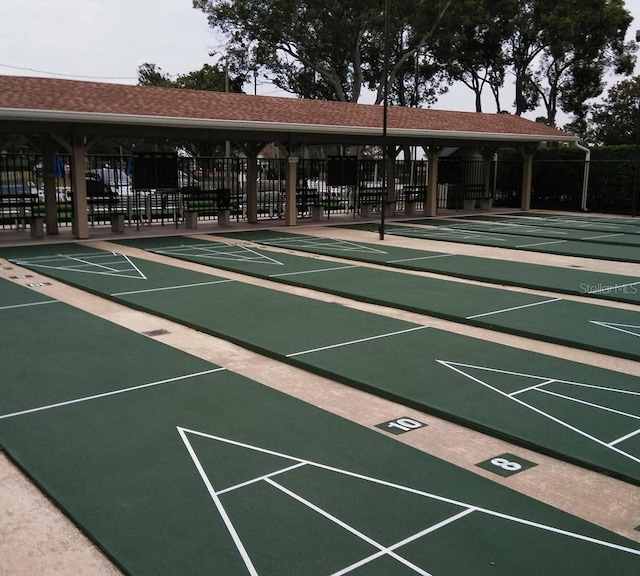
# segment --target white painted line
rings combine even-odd
[[[342,528],[376,548],[378,548],[381,554],[388,555],[416,572],[422,576],[433,576],[414,564],[393,552],[389,549],[328,512],[319,507],[292,491],[274,481],[269,478],[265,481],[290,497],[301,503],[322,516],[333,522]]]
[[[126,260],[138,273],[142,279],[147,280],[147,278],[145,274],[135,265],[127,255],[121,254]],[[115,252],[114,255],[118,255]]]
[[[508,396],[514,396],[528,391],[535,390],[536,390],[541,387],[547,385],[556,381],[557,380],[551,379],[545,381],[532,386],[521,389],[508,394]]]
[[[220,495],[237,490],[258,482],[266,480],[269,478],[288,472],[301,467],[308,466],[307,462],[299,462],[292,465],[258,477],[249,480],[229,487],[225,489],[217,490],[216,493]]]
[[[591,323],[607,328],[611,329],[630,335],[637,337],[640,337],[640,326],[610,323],[598,321],[590,321]],[[627,330],[624,328],[633,328],[638,329],[638,332]]]
[[[378,339],[390,337],[428,328],[430,326],[418,326],[409,329],[363,338],[345,342],[335,344],[317,348],[293,353],[286,355],[286,357],[293,357],[336,348],[343,347],[364,342],[371,341]]]
[[[339,270],[359,268],[359,265],[346,265],[342,266],[337,266],[330,268],[326,268],[309,270],[293,272],[286,273],[274,274],[267,276],[270,278],[293,276],[299,275],[310,274],[318,272],[329,272]]]
[[[566,240],[555,240],[553,241],[543,242],[526,244],[520,245],[515,246],[515,248],[522,248],[546,245],[564,243],[568,241]]]
[[[613,413],[634,419],[640,420],[640,416],[637,416],[633,414],[590,402],[570,396],[562,394],[548,390],[537,390],[540,392],[549,395],[561,398],[569,401],[588,406],[604,411]]]
[[[508,312],[541,305],[555,302],[563,300],[560,298],[555,298],[547,300],[528,304],[494,311],[470,316],[466,317],[466,319],[473,319],[491,315],[499,314],[504,312]]]
[[[186,430],[179,427],[177,429],[186,448],[207,490],[226,526],[245,564],[250,576],[259,576],[236,530],[219,498],[203,468],[192,446],[186,437]]]
[[[63,407],[75,404],[121,394],[183,380],[226,370],[226,368],[218,368],[171,378],[140,385],[111,391],[61,402],[55,403],[21,411],[0,415],[0,420],[6,419],[47,410]]]
[[[448,525],[476,511],[474,507],[470,507],[457,514],[438,523],[412,535],[388,547],[341,570],[332,574],[331,576],[342,576],[380,557],[385,555],[388,551],[392,551],[421,538],[428,534],[432,533],[443,527]]]
[[[557,534],[639,556],[640,550],[630,548],[576,533],[531,521],[525,519],[469,504],[464,502],[384,480],[328,465],[237,441],[189,429],[178,427],[179,432],[188,445],[186,433],[191,434],[244,448],[310,465],[325,470],[390,488],[460,507],[465,509],[461,513],[451,518],[449,522],[471,512],[477,512]],[[206,475],[202,467],[198,467],[204,481]],[[205,484],[216,494],[207,478]],[[197,458],[191,449],[192,458],[197,462]],[[438,362],[447,365],[445,361],[438,360]]]
[[[237,262],[268,263],[283,266],[283,263],[265,254],[260,253],[246,245],[222,243],[218,246],[211,246],[193,245],[184,247],[186,251],[181,247],[158,249],[150,249],[149,251],[160,254],[177,257],[192,258],[199,258],[217,260],[227,260]],[[247,257],[247,253],[253,255],[253,258]],[[232,251],[225,251],[224,248],[230,248]]]
[[[180,285],[147,289],[123,292],[116,293],[112,293],[111,296],[122,296],[135,294],[155,292],[173,290],[203,286],[210,285],[221,284],[231,282],[235,282],[235,280],[225,279],[225,280],[197,283],[184,285]]]
[[[0,307],[0,311],[5,310],[34,306],[50,304],[58,303],[61,301],[55,300],[51,300],[47,301],[36,302],[21,304],[4,306]]]
[[[498,394],[508,398],[515,402],[544,417],[600,445],[608,448],[631,460],[640,463],[640,458],[619,449],[580,429],[517,398],[513,397],[493,386],[457,368],[454,363],[440,360],[436,361],[440,363],[468,378],[492,390]]]
[[[591,240],[605,238],[619,236],[624,236],[624,234],[622,233],[610,233],[612,234],[596,235],[598,236],[586,237],[582,239],[584,240]]]
[[[609,446],[613,446],[626,440],[639,434],[640,432],[640,428],[636,430],[611,442],[610,441]]]
[[[392,260],[388,260],[387,263],[395,263],[408,262],[422,260],[441,258],[455,256],[458,254],[436,254],[438,255],[425,256],[409,258]]]

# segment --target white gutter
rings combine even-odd
[[[589,177],[590,169],[590,160],[591,150],[588,148],[581,145],[575,140],[574,144],[577,148],[585,152],[585,162],[583,178],[583,183],[581,203],[581,211],[587,211],[587,194]]]
[[[372,137],[381,136],[381,127],[361,127],[319,124],[309,124],[240,120],[230,120],[199,118],[187,118],[123,114],[29,109],[0,108],[0,120],[55,122],[80,122],[106,124],[114,124],[176,128],[192,128],[263,132],[269,131],[273,132],[319,134],[337,134]],[[430,130],[390,128],[387,135],[404,138],[468,140],[503,141],[510,142],[577,141],[577,137],[569,134],[551,135],[537,135],[512,133],[468,132],[445,130]]]

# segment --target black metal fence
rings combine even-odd
[[[240,221],[247,218],[247,160],[243,158],[179,158],[178,190],[133,190],[131,176],[132,161],[129,156],[88,155],[86,161],[85,181],[87,186],[88,215],[91,226],[103,226],[114,222],[116,215],[128,226],[177,225],[185,221],[187,213],[197,214],[198,220],[217,220],[223,203],[232,220]],[[356,185],[328,186],[328,160],[303,158],[299,160],[296,209],[300,218],[318,217],[329,218],[334,214],[367,215],[382,209],[383,197],[387,200],[386,209],[389,214],[410,214],[423,210],[429,164],[426,160],[398,161],[395,165],[394,183],[387,195],[383,194],[386,177],[384,161],[359,159]],[[29,227],[33,218],[44,217],[44,176],[54,178],[56,207],[59,227],[72,226],[73,192],[69,157],[57,154],[54,159],[53,174],[45,175],[41,156],[37,154],[1,154],[0,159],[0,229],[17,229]],[[457,210],[479,206],[490,200],[494,206],[519,208],[521,200],[522,160],[503,160],[491,162],[488,194],[485,189],[484,166],[481,161],[444,157],[439,163],[438,193],[437,206],[439,210]],[[579,210],[582,204],[584,160],[534,161],[533,174],[532,208]],[[633,161],[591,161],[588,194],[588,209],[607,212],[628,213],[631,207]],[[259,159],[257,179],[258,219],[278,219],[285,215],[285,159]]]

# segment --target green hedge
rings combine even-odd
[[[583,150],[573,147],[551,147],[539,150],[534,157],[532,180],[532,196],[531,207],[541,209],[581,210],[585,155]],[[636,160],[638,153],[637,146],[621,146],[599,147],[591,149],[591,156],[587,197],[587,211],[627,214],[632,212],[632,201]],[[502,191],[505,205],[519,206],[522,171],[522,160],[516,150],[501,150],[499,156],[497,189]],[[513,200],[513,191],[517,191],[517,199]],[[504,195],[504,191],[512,192]],[[511,201],[505,200],[511,196]]]

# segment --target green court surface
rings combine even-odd
[[[176,321],[338,381],[509,440],[610,474],[640,484],[640,386],[638,378],[487,342],[330,303],[313,300],[281,292],[104,251],[69,245],[21,248],[17,262],[37,262],[39,271],[122,303]],[[57,258],[63,258],[56,266],[50,260],[46,269],[40,266],[53,255]]]
[[[445,219],[429,218],[423,219],[406,221],[406,223],[452,230],[468,231],[492,234],[509,234],[546,239],[559,239],[569,241],[582,241],[597,244],[601,243],[640,248],[640,237],[635,232],[631,234],[627,233],[586,230],[564,227],[539,226],[538,221],[518,222],[489,222],[471,218],[459,218]]]
[[[522,215],[528,218],[535,218],[545,221],[562,223],[564,222],[571,223],[569,222],[581,223],[587,225],[598,223],[602,224],[619,225],[627,225],[633,227],[637,230],[640,225],[640,219],[636,217],[628,217],[597,215],[589,215],[569,213],[549,213],[527,212],[525,213],[519,212],[511,215]]]
[[[476,245],[571,256],[615,261],[640,263],[640,247],[597,243],[593,242],[552,238],[535,238],[528,236],[509,234],[500,234],[496,232],[483,232],[472,230],[452,229],[428,225],[429,220],[424,219],[425,226],[412,226],[407,223],[403,225],[390,224],[385,227],[385,234],[407,237]],[[378,233],[379,225],[375,223],[356,223],[358,224],[341,225],[341,227]]]
[[[380,243],[376,244],[266,230],[223,234],[224,237],[239,239],[262,245],[371,263],[380,264],[394,268],[430,272],[495,284],[509,285],[631,303],[640,305],[640,278],[629,276],[588,271],[571,268],[550,266],[439,252],[433,252],[394,246]],[[161,242],[140,240],[133,244],[155,250]]]
[[[563,574],[633,576],[640,567],[640,545],[417,450],[276,391],[59,302],[41,305],[47,299],[0,279],[0,316],[12,329],[0,331],[0,339],[9,376],[0,382],[0,445],[45,492],[128,576],[199,576],[203,574],[276,576],[331,575],[403,576],[408,575],[472,576]],[[34,323],[39,335],[38,362],[34,362]]]
[[[629,311],[500,289],[419,276],[355,265],[351,265],[265,250],[255,245],[221,244],[201,240],[173,237],[160,239],[132,240],[123,244],[146,248],[170,256],[347,297],[366,302],[389,306],[450,320],[632,359],[640,359],[640,312]]]
[[[499,215],[487,214],[461,217],[463,221],[484,222],[492,222],[510,225],[530,225],[542,228],[553,228],[601,232],[605,234],[627,234],[636,235],[640,234],[640,220],[630,224],[628,220],[619,221],[615,219],[607,220],[575,217],[571,214],[564,217],[527,214],[522,213],[518,215]]]

